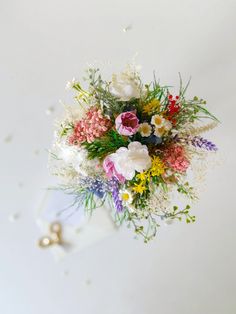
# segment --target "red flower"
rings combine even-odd
[[[180,104],[177,104],[177,102],[179,98],[179,96],[177,96],[176,95],[175,100],[172,95],[170,95],[168,96],[169,102],[168,106],[167,109],[168,107],[168,112],[170,116],[172,116],[179,112],[180,108]]]

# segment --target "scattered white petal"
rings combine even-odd
[[[11,222],[12,223],[17,221],[20,217],[20,213],[19,212],[15,212],[15,213],[10,214],[8,218],[9,222]]]
[[[69,271],[67,270],[65,270],[62,272],[63,276],[67,277],[69,275]]]
[[[34,152],[35,155],[39,155],[40,151],[39,149],[35,149]]]
[[[18,181],[18,187],[21,188],[24,186],[24,183],[20,181],[19,183]]]
[[[5,144],[6,143],[10,143],[12,141],[13,137],[13,135],[12,134],[8,134],[4,139]]]
[[[91,285],[91,283],[92,283],[90,279],[87,279],[86,281],[86,285]]]
[[[126,34],[126,32],[131,30],[132,29],[132,25],[131,24],[123,28],[123,32],[125,32]]]
[[[51,106],[47,108],[45,112],[47,116],[48,115],[51,115],[55,110],[56,109],[52,106]]]

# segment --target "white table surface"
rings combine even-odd
[[[236,314],[236,279],[235,269],[236,261],[235,224],[236,220],[235,179],[236,91],[235,87],[236,51],[235,35],[236,29],[236,2],[232,0],[169,1],[163,0],[143,1],[119,0],[83,1],[79,0],[55,1],[13,0],[0,3],[0,150],[0,188],[0,314],[209,314]],[[194,225],[176,224],[161,229],[157,240],[145,246],[141,240],[136,242],[125,228],[115,235],[76,255],[70,256],[61,263],[56,263],[49,251],[40,251],[35,244],[41,234],[35,223],[34,212],[40,202],[44,188],[52,181],[47,168],[47,151],[52,140],[53,121],[62,110],[58,100],[69,101],[70,97],[64,89],[65,83],[74,76],[81,77],[87,63],[102,67],[106,75],[121,69],[138,52],[137,62],[143,66],[142,77],[147,80],[151,80],[153,68],[164,84],[178,85],[178,71],[186,81],[192,75],[192,82],[188,92],[190,96],[198,95],[208,100],[209,108],[223,121],[220,127],[206,135],[217,143],[220,149],[221,165],[210,171],[201,199],[194,209],[198,219]],[[51,105],[56,109],[50,116],[45,113]],[[14,223],[10,221],[16,212],[19,216]],[[129,25],[133,25],[126,33],[122,30]]]

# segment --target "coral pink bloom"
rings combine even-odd
[[[123,112],[125,113],[121,113],[115,120],[116,128],[119,134],[127,136],[130,136],[134,134],[138,131],[139,125],[139,121],[135,113],[133,112]]]
[[[105,171],[108,178],[110,179],[114,177],[121,183],[124,183],[125,181],[125,179],[123,175],[119,174],[116,170],[113,162],[110,157],[111,156],[107,156],[104,160],[103,165],[104,171]]]
[[[100,109],[95,106],[90,108],[88,112],[86,113],[86,117],[76,123],[74,129],[74,133],[69,139],[69,143],[72,144],[76,143],[77,144],[81,143],[86,141],[90,143],[94,141],[95,139],[100,137],[103,136],[106,131],[110,128],[111,124],[110,120],[102,115],[102,113]]]
[[[189,166],[190,163],[186,156],[184,147],[183,147],[179,145],[170,145],[164,152],[164,158],[163,160],[166,165],[171,168],[179,172],[185,172]]]

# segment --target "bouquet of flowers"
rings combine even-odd
[[[63,178],[63,182],[60,186],[65,192],[74,195],[74,204],[79,208],[83,207],[89,213],[108,202],[111,209],[111,214],[115,221],[120,224],[127,222],[128,226],[132,227],[137,235],[143,235],[145,243],[154,237],[162,221],[170,222],[175,219],[179,220],[183,218],[188,223],[195,221],[195,216],[191,215],[189,203],[180,206],[173,203],[174,196],[181,194],[191,200],[197,197],[194,189],[187,180],[187,174],[193,171],[195,162],[206,162],[206,155],[217,150],[216,146],[210,141],[199,136],[199,134],[216,126],[218,121],[206,108],[206,101],[196,96],[189,100],[185,96],[188,85],[183,87],[181,77],[178,95],[172,95],[169,86],[161,86],[155,78],[150,84],[143,84],[138,71],[133,66],[128,66],[126,70],[120,74],[114,74],[109,82],[103,80],[98,69],[89,68],[85,79],[88,86],[86,90],[75,79],[67,83],[67,87],[74,90],[76,103],[72,106],[65,106],[65,116],[58,124],[55,134],[55,141],[50,154],[56,162],[52,164],[53,173]],[[201,123],[207,119],[208,123]]]

